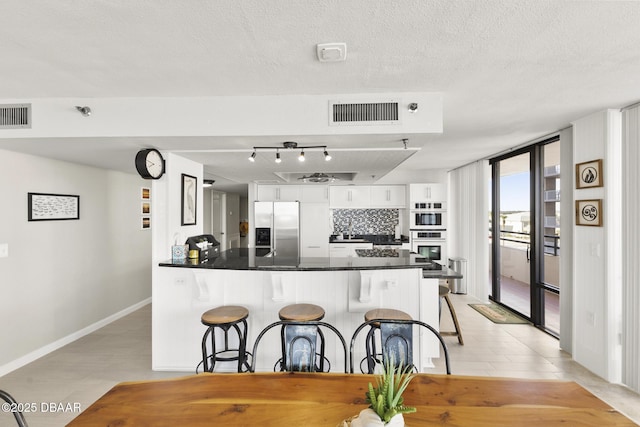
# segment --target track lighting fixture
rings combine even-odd
[[[296,142],[288,141],[282,143],[282,147],[278,146],[260,147],[253,147],[253,152],[248,160],[254,163],[258,150],[276,150],[275,163],[281,163],[282,159],[279,150],[282,149],[300,149],[301,151],[297,159],[301,162],[305,162],[305,150],[308,149],[315,150],[315,149],[323,151],[325,161],[330,161],[332,157],[327,150],[327,146],[299,146]]]
[[[406,151],[407,147],[408,139],[402,139],[402,141],[404,145],[404,148]]]
[[[77,106],[75,107],[83,116],[87,117],[91,115],[91,111],[90,107],[86,106]]]

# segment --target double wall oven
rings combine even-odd
[[[420,256],[437,262],[443,265],[446,265],[446,230],[435,230],[431,231],[423,230],[411,230],[411,250]]]
[[[446,230],[446,204],[443,202],[428,202],[423,203],[413,203],[410,212],[410,229],[442,229]]]
[[[437,262],[443,265],[447,264],[446,243],[446,206],[445,202],[416,202],[411,204],[410,215],[410,228],[411,250],[420,256]]]

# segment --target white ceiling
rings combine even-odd
[[[108,138],[52,138],[45,148],[34,140],[5,138],[0,131],[0,147],[134,173],[132,159],[140,147],[152,146],[169,151],[184,150],[183,155],[203,161],[208,177],[216,177],[218,188],[241,192],[242,181],[277,179],[273,172],[354,172],[388,182],[418,175],[426,169],[451,169],[567,127],[571,121],[606,108],[619,108],[640,101],[640,8],[639,1],[489,0],[318,1],[262,0],[80,0],[3,0],[0,9],[0,101],[51,98],[103,98],[194,97],[253,95],[301,95],[414,92],[442,92],[445,130],[440,134],[311,137],[293,135],[265,138],[235,136],[224,138],[118,137]],[[306,171],[288,161],[277,169],[266,159],[248,170],[247,152],[197,153],[192,150],[232,150],[278,144],[288,139],[307,145],[356,146],[361,152],[333,152],[332,169],[318,157],[318,163],[305,162]],[[316,57],[316,43],[346,42],[347,62],[321,64]],[[367,147],[399,148],[401,138],[410,138],[410,147],[421,150],[366,151]]]

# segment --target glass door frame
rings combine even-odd
[[[544,228],[543,194],[544,170],[543,147],[547,144],[559,141],[559,136],[555,136],[497,157],[490,159],[492,184],[491,216],[492,226],[492,284],[492,293],[489,298],[500,305],[500,293],[501,282],[500,249],[500,161],[524,154],[529,153],[530,193],[530,261],[529,274],[530,302],[530,316],[517,312],[532,322],[535,326],[553,334],[545,328],[545,291],[550,290],[548,285],[544,282]]]

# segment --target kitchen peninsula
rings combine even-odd
[[[199,321],[203,312],[220,305],[243,305],[250,311],[248,341],[250,347],[260,330],[278,318],[278,311],[286,305],[296,303],[313,303],[322,306],[326,312],[324,321],[334,325],[342,334],[348,343],[367,310],[381,307],[399,309],[418,319],[437,327],[439,322],[438,311],[438,282],[440,278],[461,277],[453,271],[404,250],[359,250],[359,257],[342,257],[292,258],[273,256],[256,256],[255,250],[242,248],[223,251],[219,256],[204,263],[176,262],[160,262],[160,277],[154,278],[153,299],[153,370],[194,371],[201,358],[200,343],[205,328]],[[421,370],[432,365],[431,358],[439,356],[439,347],[434,337],[426,336],[414,340],[415,359]],[[270,371],[279,356],[279,336],[276,334],[259,349],[258,370]],[[332,372],[340,372],[344,367],[338,342],[328,341],[327,356],[332,363]],[[221,369],[233,370],[233,366],[222,364]]]

